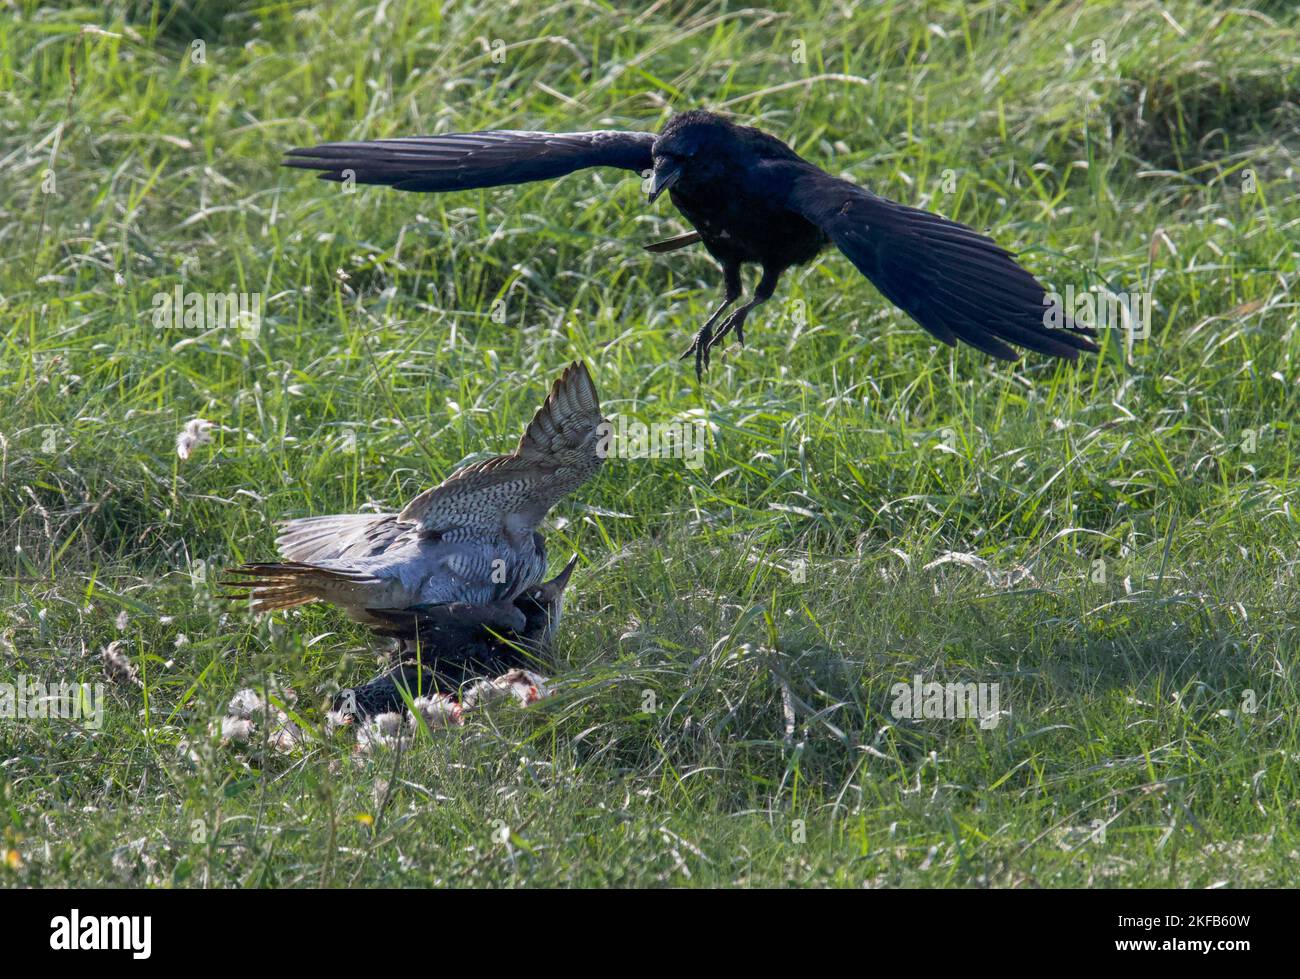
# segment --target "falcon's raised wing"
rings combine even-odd
[[[340,515],[287,521],[277,542],[283,561],[246,564],[227,571],[238,579],[222,583],[237,590],[226,597],[253,599],[253,611],[288,608],[322,599],[342,607],[356,620],[375,626],[385,621],[369,609],[405,609],[418,602],[489,601],[482,594],[511,598],[540,578],[545,571],[545,551],[535,529],[552,505],[590,479],[603,463],[603,429],[597,393],[586,365],[575,361],[560,374],[512,453],[460,468],[438,486],[415,497],[399,514]],[[506,560],[511,576],[503,583],[495,575],[499,561]]]
[[[586,365],[575,361],[563,372],[526,429],[515,452],[461,468],[439,485],[413,498],[398,516],[398,522],[416,525],[424,536],[443,535],[455,529],[477,530],[488,536],[508,528],[516,534],[535,529],[552,505],[593,477],[603,461],[603,454],[598,451],[603,420],[596,390]]]

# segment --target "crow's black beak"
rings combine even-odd
[[[654,169],[648,196],[649,202],[653,203],[662,193],[670,188],[680,179],[682,172],[680,164],[665,161]]]
[[[564,593],[570,577],[578,561],[578,556],[576,552],[556,577],[542,584],[537,590],[536,601],[543,604],[552,602]]]
[[[561,592],[564,590],[575,567],[578,561],[578,556],[575,552],[562,570],[553,581]]]

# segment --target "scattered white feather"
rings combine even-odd
[[[445,694],[434,694],[417,698],[413,702],[416,709],[430,729],[453,726],[458,726],[464,724],[462,707],[451,697]],[[412,726],[417,726],[413,715],[410,719]]]
[[[403,716],[395,712],[388,712],[369,717],[356,725],[357,752],[370,752],[380,748],[395,748],[405,733],[405,725]]]
[[[134,665],[124,652],[125,644],[122,640],[114,640],[102,651],[101,658],[105,675],[113,683],[131,683],[138,687],[143,686]]]
[[[228,705],[228,713],[236,717],[245,718],[251,718],[262,706],[261,699],[254,690],[246,688],[240,690],[233,696]]]
[[[221,736],[224,743],[256,744],[257,723],[264,721],[269,725],[265,743],[273,750],[282,753],[289,753],[305,742],[306,738],[300,727],[283,711],[250,688],[238,690],[228,703],[226,716],[221,721]],[[288,687],[279,693],[289,703],[296,702],[296,694]]]
[[[545,679],[540,675],[524,669],[514,669],[494,679],[479,680],[468,689],[463,698],[464,709],[473,709],[511,696],[521,705],[525,706],[536,702],[550,695]]]
[[[189,421],[177,437],[176,448],[178,457],[182,460],[188,460],[195,449],[212,441],[213,423],[201,418],[195,418]]]
[[[222,719],[221,728],[222,741],[238,743],[249,743],[256,725],[248,718],[228,716]]]

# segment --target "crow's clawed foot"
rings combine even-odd
[[[709,366],[709,351],[714,339],[711,331],[710,324],[706,324],[695,336],[691,345],[679,358],[683,360],[694,354],[697,380],[702,380],[703,373]]]
[[[720,330],[709,340],[708,348],[718,345],[727,336],[734,331],[737,340],[742,347],[744,346],[744,325],[748,311],[743,309],[737,311],[727,318]],[[708,351],[706,349],[705,362],[707,366]]]

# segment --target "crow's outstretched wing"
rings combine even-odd
[[[652,167],[651,147],[656,135],[649,133],[606,131],[564,134],[516,131],[491,131],[437,136],[391,138],[365,142],[341,142],[291,150],[284,162],[285,166],[320,171],[321,179],[390,186],[403,191],[436,192],[481,188],[556,178],[589,167],[614,167],[642,173]]]
[[[820,228],[882,294],[933,335],[950,346],[961,340],[994,357],[1013,361],[1019,356],[1010,343],[1044,354],[1074,360],[1080,351],[1096,351],[1091,332],[1062,316],[1062,327],[1047,327],[1044,287],[1014,260],[1013,254],[972,229],[929,212],[892,202],[805,163],[782,162],[777,164],[789,189],[786,206]]]

